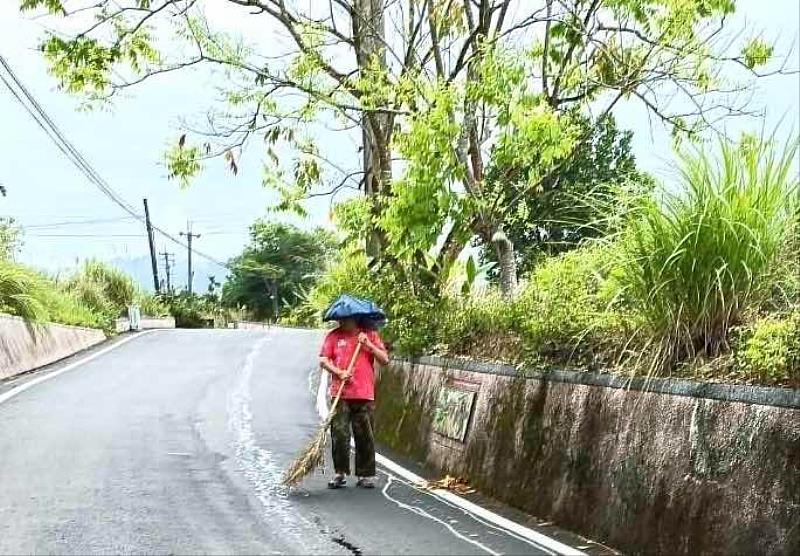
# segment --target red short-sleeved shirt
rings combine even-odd
[[[363,345],[355,364],[351,378],[346,383],[342,392],[342,399],[361,400],[374,400],[374,355]],[[361,331],[346,332],[339,329],[334,329],[325,337],[319,356],[328,358],[335,366],[343,370],[347,368],[358,342],[358,335]],[[375,330],[365,331],[371,342],[382,349],[384,348],[381,338]],[[330,395],[335,396],[338,391],[341,380],[337,377],[331,374]]]

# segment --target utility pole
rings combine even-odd
[[[171,274],[171,270],[174,265],[174,254],[167,252],[165,246],[165,251],[159,254],[163,256],[164,260],[166,276],[166,291],[170,293],[172,292]]]
[[[158,294],[160,292],[160,288],[156,255],[154,243],[154,238],[152,226],[150,218],[148,203],[147,198],[143,199],[145,216],[145,220],[148,237],[150,253],[155,292]]]
[[[195,238],[200,238],[202,234],[194,234],[191,230],[191,222],[187,222],[187,232],[180,232],[180,235],[187,237],[188,261],[187,291],[192,295],[193,287],[192,252],[192,240]]]

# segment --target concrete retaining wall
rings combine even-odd
[[[485,493],[528,512],[626,552],[661,554],[800,554],[800,392],[775,388],[713,387],[685,381],[624,382],[605,375],[561,372],[524,378],[508,367],[458,363],[430,359],[419,362],[397,362],[380,372],[376,413],[377,436],[381,442],[442,472],[468,477],[471,483]],[[439,393],[443,386],[477,392],[463,443],[433,431],[433,417]]]
[[[163,317],[159,318],[149,317],[142,317],[140,320],[140,330],[161,329],[174,329],[176,326],[175,317]]]
[[[174,329],[176,325],[174,317],[161,317],[157,318],[153,317],[141,317],[139,330],[162,329]],[[129,318],[120,318],[115,321],[115,332],[120,333],[131,331],[131,324]]]
[[[106,340],[105,334],[101,330],[53,324],[37,326],[28,326],[22,319],[7,315],[0,315],[0,379],[5,378],[52,363]]]
[[[234,328],[238,329],[247,330],[267,330],[274,326],[276,326],[269,323],[263,322],[236,321],[234,324]]]

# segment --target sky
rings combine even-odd
[[[41,21],[19,13],[16,0],[0,1],[0,50],[20,78],[70,140],[124,199],[138,207],[148,197],[153,222],[176,235],[191,221],[194,233],[201,233],[195,247],[223,262],[238,253],[246,242],[248,226],[275,202],[275,194],[262,186],[259,155],[251,149],[246,153],[236,177],[225,169],[222,162],[210,162],[201,177],[185,190],[166,178],[162,153],[180,134],[180,118],[200,118],[217,97],[215,86],[220,76],[204,72],[170,74],[136,88],[104,111],[80,111],[80,101],[57,90],[36,47],[45,31]],[[128,266],[140,265],[147,260],[148,246],[140,223],[129,217],[88,182],[55,147],[4,87],[0,87],[0,181],[8,190],[8,197],[0,199],[0,216],[13,216],[24,228],[24,243],[19,260],[54,273],[72,267],[80,259],[94,257]],[[740,0],[732,26],[777,41],[777,52],[793,52],[788,67],[799,68],[800,10],[799,0]],[[661,125],[650,120],[642,106],[628,102],[615,111],[620,126],[634,131],[634,148],[640,167],[665,180],[670,180],[671,141]],[[752,107],[766,109],[766,129],[772,129],[783,121],[782,132],[800,129],[800,78],[796,75],[765,78],[756,84]],[[264,26],[264,18],[245,17],[226,8],[207,14],[217,24],[233,27],[249,39],[256,36],[266,54],[284,52],[286,43]],[[324,148],[337,163],[352,167],[359,159],[357,139],[351,135],[327,133],[319,134]],[[329,225],[329,200],[318,199],[310,205],[308,219],[281,217],[302,226]],[[157,237],[157,250],[175,252],[180,274],[184,271],[185,249]],[[759,121],[738,119],[728,124],[728,132],[760,131]],[[224,271],[200,260],[202,272],[221,275]]]

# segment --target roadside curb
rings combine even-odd
[[[527,540],[534,544],[560,555],[569,556],[586,556],[586,553],[513,521],[450,492],[442,489],[432,489],[425,492],[478,518],[510,533]],[[419,485],[426,482],[423,478],[381,454],[376,453],[376,462],[393,474],[413,484]],[[320,380],[318,385],[315,405],[320,418],[325,419],[328,412],[328,407],[325,380]]]

